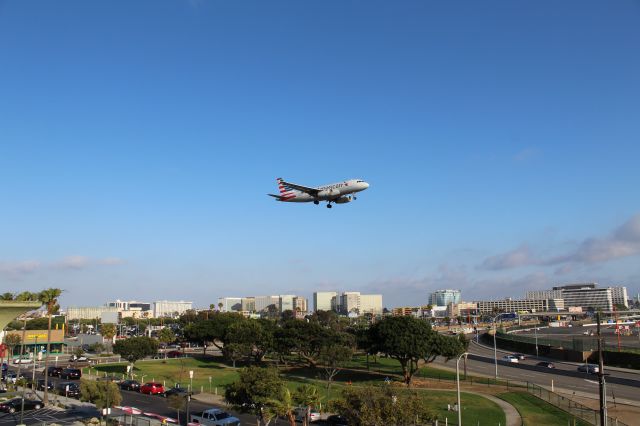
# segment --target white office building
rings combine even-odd
[[[295,311],[294,300],[296,296],[294,295],[280,295],[279,298],[279,310],[281,313],[288,310],[293,311]]]
[[[320,311],[318,310],[327,311],[335,310],[335,299],[337,296],[337,292],[332,291],[328,292],[313,292],[314,311]]]
[[[612,295],[612,301],[614,305],[622,305],[626,308],[629,308],[628,300],[627,287],[610,287]]]
[[[383,312],[383,303],[381,294],[360,294],[360,314],[369,313],[375,315],[381,315]]]
[[[280,296],[255,296],[255,312],[265,312],[269,310],[269,306],[273,305],[277,309],[279,309],[280,301]]]
[[[118,315],[119,309],[116,307],[111,307],[103,306],[101,307],[69,307],[66,311],[66,315],[67,321],[74,320],[87,320],[98,319],[102,318],[103,314],[107,313]]]
[[[242,311],[242,297],[222,297],[218,299],[218,306],[221,312],[238,312]]]
[[[164,317],[176,317],[182,314],[188,310],[193,310],[193,302],[181,301],[172,301],[164,300],[162,301],[155,301],[153,310],[155,318]]]

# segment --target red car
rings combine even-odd
[[[164,386],[160,383],[154,382],[150,382],[146,383],[140,387],[140,393],[145,394],[153,395],[160,394],[164,394],[165,392]]]

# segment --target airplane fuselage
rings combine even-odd
[[[282,192],[279,201],[288,202],[314,202],[325,201],[340,204],[352,201],[353,197],[351,195],[369,188],[369,183],[359,179],[352,179],[344,181],[316,187],[317,191],[317,195],[313,195],[296,189],[289,189]]]

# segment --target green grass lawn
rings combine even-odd
[[[512,404],[518,411],[522,417],[524,426],[536,426],[540,425],[551,426],[565,426],[569,424],[573,425],[574,417],[562,410],[532,395],[525,392],[509,392],[496,395],[500,398]],[[576,418],[576,426],[587,426],[590,424]]]
[[[171,386],[178,381],[185,387],[189,382],[189,371],[194,371],[193,386],[197,392],[201,387],[205,392],[209,392],[209,377],[212,377],[212,390],[218,387],[218,393],[224,392],[223,386],[238,379],[238,370],[228,366],[219,359],[207,358],[185,358],[137,362],[134,370],[135,378],[140,381],[156,380]],[[287,387],[292,390],[305,383],[317,386],[323,398],[323,402],[340,397],[343,389],[347,386],[360,386],[368,384],[382,384],[381,375],[365,372],[344,371],[337,374],[327,394],[326,381],[319,378],[320,370],[314,370],[304,367],[281,368],[287,381]],[[469,424],[491,425],[504,424],[505,416],[501,409],[493,402],[481,396],[462,392],[463,421]],[[457,412],[447,411],[447,404],[453,405],[456,400],[456,393],[452,391],[437,391],[425,389],[419,389],[432,408],[437,411],[440,421],[444,422],[446,417],[451,425],[457,424]],[[102,365],[92,368],[92,373],[122,376],[126,371],[126,363]],[[386,359],[380,363],[388,369],[392,375],[392,360]],[[88,373],[88,369],[84,369],[84,373]]]

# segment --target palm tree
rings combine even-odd
[[[303,420],[303,426],[307,426],[310,414],[311,407],[319,405],[320,399],[320,395],[317,387],[307,384],[305,384],[298,387],[295,392],[293,396],[294,402],[306,408],[306,414]]]
[[[44,377],[44,393],[43,404],[48,404],[48,374],[46,374],[48,369],[48,360],[50,351],[51,329],[52,315],[59,310],[58,299],[62,293],[62,289],[50,288],[40,292],[38,298],[46,307],[48,318],[47,348],[45,356]]]

